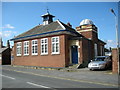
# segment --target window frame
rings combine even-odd
[[[22,42],[17,42],[16,45],[16,56],[22,56]],[[18,48],[20,50],[18,54]],[[19,46],[17,45],[20,44]]]
[[[51,51],[52,53],[50,54],[60,54],[60,40],[59,36],[55,36],[57,37],[54,37],[51,38]],[[58,43],[58,51],[56,53],[56,47]],[[55,51],[53,53],[53,43],[55,45],[54,48]],[[56,38],[59,40],[56,42]],[[55,39],[55,42],[53,42],[53,39]]]
[[[48,38],[43,38],[40,40],[41,46],[41,55],[48,55]],[[44,51],[47,50],[47,52]],[[46,43],[45,41],[46,39]],[[47,44],[47,48],[46,46]],[[42,43],[42,41],[43,41],[43,42]],[[43,48],[44,49],[42,49],[42,48]],[[43,50],[43,53],[42,51]]]
[[[23,51],[24,51],[24,56],[28,56],[29,55],[29,41],[24,41],[24,50]],[[28,53],[25,53],[25,49],[26,49],[26,52],[28,52]],[[25,48],[25,47],[27,47]],[[26,43],[26,44],[25,44]]]
[[[32,40],[31,43],[31,51],[32,55],[38,55],[38,40],[36,39],[37,40]],[[35,50],[36,45],[37,47],[37,53],[35,53],[36,48]],[[34,46],[33,43],[34,42],[37,41],[37,44],[34,43]],[[33,45],[34,47],[34,54],[33,51]]]

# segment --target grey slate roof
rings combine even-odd
[[[8,47],[4,47],[6,48],[0,48],[0,54],[5,51]]]
[[[59,21],[58,19],[57,21],[55,21],[47,25],[40,25],[36,26],[33,28],[17,36],[10,40],[18,41],[16,40],[22,40],[34,38],[43,37],[53,35],[67,34],[75,36],[83,36],[81,35],[77,32],[76,31],[76,30]]]

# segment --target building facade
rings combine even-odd
[[[42,15],[43,20],[43,24],[35,26],[35,27],[28,31],[21,34],[17,36],[12,39],[10,39],[14,41],[14,59],[12,63],[14,65],[32,66],[49,67],[65,67],[76,64],[80,65],[82,64],[85,66],[87,66],[88,62],[96,56],[104,55],[104,47],[105,43],[102,41],[98,39],[98,35],[97,28],[93,23],[93,22],[87,19],[83,20],[80,25],[81,26],[76,27],[76,29],[73,29],[71,24],[70,23],[66,24],[58,20],[57,21],[53,21],[53,17],[56,17],[47,12],[46,14]]]
[[[11,51],[9,41],[7,42],[7,46],[3,46],[3,42],[1,37],[0,40],[0,65],[10,65],[11,63]]]

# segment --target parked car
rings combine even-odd
[[[93,60],[91,60],[91,61],[88,65],[89,70],[102,69],[107,69],[112,67],[112,62],[109,56],[98,56]]]

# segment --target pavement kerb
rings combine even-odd
[[[90,71],[85,69],[87,68],[82,69],[84,68],[80,69],[76,69],[66,68],[55,68],[43,67],[29,66],[22,66],[14,65],[10,65],[13,67],[25,68],[30,69],[35,69],[48,70],[55,70],[63,72],[76,72],[85,71]],[[108,71],[103,74],[105,74],[112,75],[117,73],[113,73],[109,71]],[[92,71],[91,70],[91,72],[92,72]],[[99,72],[99,71],[98,70],[98,72]]]
[[[23,66],[11,65],[13,67],[25,68],[30,69],[40,69],[47,70],[51,70],[64,71],[71,72],[75,72],[80,71],[78,69],[74,69],[66,68],[53,68],[45,67],[41,67],[29,66]]]

